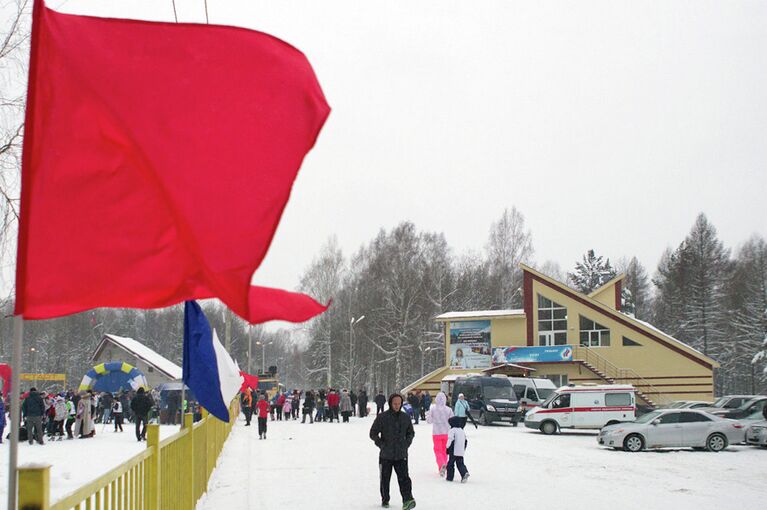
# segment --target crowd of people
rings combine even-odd
[[[78,391],[70,390],[57,393],[42,392],[33,387],[21,395],[20,405],[21,415],[21,426],[19,430],[19,439],[28,443],[44,445],[46,440],[53,441],[93,438],[96,434],[97,424],[102,424],[102,433],[111,424],[114,433],[122,433],[126,422],[134,423],[137,441],[146,441],[146,425],[159,414],[158,405],[160,394],[156,391],[148,392],[142,387],[136,391],[104,392],[96,392],[92,390]],[[0,399],[0,444],[5,437],[6,415],[10,410],[10,405]]]

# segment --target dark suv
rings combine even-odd
[[[469,411],[474,419],[485,426],[497,421],[505,421],[517,426],[523,415],[519,408],[519,404],[510,380],[506,377],[484,376],[471,376],[459,379],[455,382],[452,395],[452,403],[454,407],[459,394],[463,392],[465,400],[469,403]]]

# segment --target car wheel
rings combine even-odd
[[[547,421],[543,423],[542,423],[540,427],[541,432],[542,432],[546,435],[551,435],[557,432],[557,427],[555,423],[551,421]]]
[[[644,449],[644,440],[640,435],[636,434],[631,434],[625,438],[623,447],[625,451],[632,452],[638,452]]]
[[[714,452],[718,452],[724,450],[728,445],[726,437],[723,434],[716,433],[709,436],[706,443],[706,448],[710,451]]]

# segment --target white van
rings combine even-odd
[[[590,429],[599,429],[606,425],[622,422],[634,421],[636,410],[635,388],[630,385],[599,385],[585,386],[567,386],[557,389],[541,406],[529,411],[525,417],[525,427],[541,430],[545,434],[553,434],[563,428]]]
[[[556,391],[557,387],[550,379],[542,378],[509,377],[518,400],[519,400],[521,410],[529,410],[532,408],[537,407],[545,401]]]

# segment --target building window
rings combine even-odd
[[[609,329],[583,316],[580,316],[580,345],[587,347],[602,347],[610,345],[610,333]]]
[[[152,372],[154,372],[154,368],[152,366],[148,366],[148,367],[147,371],[151,373]]]
[[[538,297],[538,323],[539,345],[567,345],[567,308],[539,294]]]
[[[622,345],[625,346],[641,346],[641,344],[624,336],[623,338],[622,336]]]
[[[567,386],[568,382],[568,375],[564,374],[566,375],[547,375],[543,377],[550,379],[554,384],[554,385],[558,387]]]

